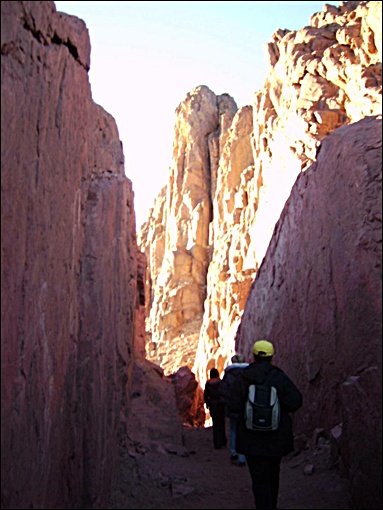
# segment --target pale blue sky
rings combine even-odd
[[[310,15],[322,10],[324,3],[338,6],[340,2],[292,1],[57,1],[56,9],[83,19],[89,31],[91,46],[91,66],[89,74],[93,99],[115,118],[124,150],[126,175],[133,181],[137,227],[146,221],[149,209],[162,186],[167,182],[171,163],[175,110],[186,94],[199,85],[206,85],[216,94],[229,93],[240,107],[251,103],[253,93],[261,89],[266,77],[265,54],[263,48],[277,29],[297,30],[309,24]]]

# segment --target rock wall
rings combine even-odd
[[[233,120],[221,152],[217,183],[213,204],[213,216],[210,228],[210,234],[212,254],[207,275],[207,298],[205,302],[203,323],[201,329],[199,346],[196,353],[194,368],[203,384],[210,369],[215,366],[221,371],[233,349],[233,340],[239,324],[250,286],[254,278],[254,270],[244,268],[243,263],[250,240],[249,233],[243,229],[250,219],[249,214],[254,206],[250,197],[258,183],[255,173],[254,157],[251,145],[251,139],[253,127],[253,110],[250,105],[238,110]]]
[[[351,2],[342,2],[336,7],[324,4],[323,11],[312,15],[307,26],[297,31],[277,30],[266,48],[270,71],[263,88],[255,93],[252,104],[230,113],[218,139],[209,146],[211,157],[197,161],[210,159],[211,214],[208,227],[205,207],[190,207],[190,193],[185,186],[195,166],[195,157],[185,157],[200,140],[192,128],[200,122],[191,115],[183,117],[185,138],[180,137],[180,120],[176,121],[173,161],[168,185],[161,191],[148,220],[139,233],[138,244],[148,257],[148,289],[147,350],[149,357],[170,373],[185,365],[190,366],[202,388],[205,384],[209,370],[213,365],[222,371],[236,348],[246,347],[235,341],[251,286],[258,274],[278,221],[298,175],[302,181],[304,174],[316,160],[318,151],[326,137],[338,129],[381,114],[382,110],[381,62],[382,58],[381,2]],[[196,224],[202,225],[204,243],[208,229],[208,245],[203,245],[206,256],[198,274],[198,286],[190,287],[199,306],[189,307],[190,314],[182,314],[181,298],[185,280],[183,272],[190,274],[193,266],[190,255],[179,249],[174,239],[182,240],[181,246],[191,249],[195,247]],[[296,370],[310,373],[315,386],[322,386],[322,379],[315,379],[323,363],[333,365],[327,358],[321,359],[323,326],[317,333],[318,323],[315,312],[306,327],[312,355],[307,359],[305,367],[292,367]],[[320,412],[314,407],[302,421],[300,428],[308,433],[317,427],[338,425],[343,418],[338,410],[340,393],[335,391],[326,409]],[[357,492],[359,486],[356,474],[360,465],[362,485],[376,492],[376,479],[370,484],[366,477],[365,458],[354,452],[359,449],[356,439],[348,435],[341,448]],[[210,110],[201,108],[200,101],[190,99],[202,93],[212,94],[207,87],[196,87],[180,106],[177,112],[188,111],[194,107],[197,119]],[[329,200],[333,198],[332,186],[338,191],[337,200],[350,204],[348,190],[337,179],[338,175],[325,173],[329,180],[322,193],[330,193]],[[355,375],[345,358],[342,383],[351,377],[343,388],[354,395],[359,383],[351,384]],[[325,247],[317,264],[326,275],[332,263],[328,256],[329,247]],[[371,150],[367,140],[360,140],[356,146],[362,159]],[[305,286],[316,285],[318,275],[309,273],[305,278]],[[378,178],[368,186],[374,197],[382,185]],[[360,227],[360,237],[370,239],[369,222]],[[320,292],[330,292],[332,280],[320,281]],[[353,316],[355,305],[349,300],[341,305]],[[341,253],[343,238],[327,239],[340,246],[333,250]],[[365,367],[379,379],[380,373],[370,362]],[[358,307],[369,309],[367,291]],[[355,420],[355,408],[346,414],[344,403],[345,420]],[[325,209],[327,202],[323,201],[313,204],[314,209]],[[340,285],[348,285],[341,279],[348,278],[348,271],[339,274]],[[263,313],[274,317],[273,304],[268,301],[269,309]],[[357,206],[354,213],[365,219],[365,212]],[[372,358],[378,355],[374,339],[372,343]],[[350,219],[349,236],[356,221],[354,216]],[[381,417],[377,416],[371,431],[381,423]],[[310,243],[309,235],[317,233],[306,231],[306,242]],[[374,441],[366,440],[369,452]],[[355,492],[354,498],[360,505],[360,495]],[[374,409],[369,409],[372,418],[377,415]],[[343,335],[350,331],[345,322]],[[379,286],[379,280],[367,285]],[[255,313],[260,304],[253,303]],[[372,280],[378,276],[373,270]]]
[[[236,348],[246,353],[249,360],[254,339],[267,338],[274,342],[276,350],[274,362],[293,377],[304,396],[303,408],[293,417],[296,433],[310,433],[319,423],[328,431],[338,426],[342,432],[339,443],[342,460],[349,471],[354,508],[381,508],[382,443],[381,428],[382,418],[381,395],[382,362],[382,122],[373,116],[350,125],[340,128],[323,141],[316,162],[304,173],[299,175],[274,231],[269,247],[250,291],[236,340]]]
[[[309,25],[297,31],[277,30],[266,47],[269,65],[269,74],[262,90],[254,94],[252,128],[250,139],[248,128],[241,134],[242,144],[239,151],[232,150],[229,139],[221,153],[218,173],[219,189],[215,197],[212,242],[212,261],[208,268],[206,300],[200,338],[193,370],[201,384],[205,383],[209,368],[214,365],[222,370],[233,353],[235,333],[241,318],[250,286],[262,261],[277,221],[297,176],[315,161],[317,149],[324,138],[338,127],[355,122],[364,117],[381,113],[382,109],[381,92],[381,22],[381,2],[341,2],[338,8],[324,4],[323,12],[313,14]],[[254,164],[250,162],[248,142],[251,146]],[[230,131],[236,130],[234,121]],[[239,173],[237,165],[243,169]]]
[[[56,12],[53,2],[1,2],[1,246],[1,397],[1,508],[107,508],[117,455],[117,433],[124,423],[130,397],[135,312],[137,308],[137,254],[132,186],[124,173],[124,158],[114,119],[92,101],[89,82],[90,42],[85,24],[77,18]]]
[[[237,108],[233,99],[226,94],[217,97],[207,86],[201,86],[191,91],[177,109],[173,153],[173,164],[170,170],[169,183],[159,194],[148,221],[139,232],[138,243],[148,260],[147,297],[147,357],[162,367],[166,375],[176,372],[182,366],[193,367],[202,322],[206,292],[206,274],[210,259],[209,227],[212,217],[212,197],[216,184],[216,175],[220,149]]]
[[[219,114],[221,126],[217,125],[217,96],[204,85],[192,91],[178,107],[175,126],[173,160],[168,183],[159,194],[147,221],[138,232],[138,245],[148,258],[146,307],[147,356],[170,374],[185,365],[192,369],[202,387],[211,367],[224,368],[234,351],[234,340],[251,284],[262,261],[277,221],[297,176],[313,163],[321,141],[337,128],[381,112],[381,2],[341,2],[338,8],[325,4],[322,12],[313,14],[307,26],[297,31],[277,30],[265,48],[270,70],[263,88],[254,94],[253,104],[237,110],[233,99],[224,94],[227,112]]]

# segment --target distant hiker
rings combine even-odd
[[[234,464],[236,464],[241,467],[246,467],[246,460],[244,454],[238,454],[236,448],[236,438],[237,422],[239,414],[231,410],[227,404],[227,397],[231,386],[236,377],[243,369],[250,364],[244,362],[244,355],[237,353],[230,358],[232,363],[225,368],[223,379],[222,377],[222,393],[226,403],[225,410],[226,417],[229,417],[230,431],[230,461]]]
[[[245,455],[252,481],[252,487],[257,510],[266,509],[276,509],[279,489],[280,464],[283,457],[293,450],[294,443],[290,413],[297,411],[302,405],[302,394],[284,372],[279,368],[271,364],[274,353],[273,344],[265,340],[258,340],[253,347],[253,353],[254,361],[237,376],[230,389],[227,402],[231,410],[239,412],[237,427],[237,451]],[[280,420],[277,430],[265,431],[249,430],[246,425],[245,414],[245,409],[251,385],[260,385],[273,386],[276,390],[280,407]]]
[[[213,437],[214,448],[218,449],[226,446],[227,442],[225,427],[225,403],[221,393],[221,388],[222,382],[218,371],[215,367],[210,370],[210,378],[206,383],[204,393],[204,398],[206,405],[209,410],[212,419]]]

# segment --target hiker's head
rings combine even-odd
[[[257,360],[264,360],[271,361],[272,358],[274,354],[274,348],[272,343],[266,340],[259,340],[254,343],[253,350],[254,359]]]
[[[244,356],[242,354],[238,353],[236,353],[236,354],[232,356],[231,361],[233,363],[243,363],[244,361]]]
[[[219,373],[217,369],[216,368],[212,368],[210,371],[210,378],[219,378]]]

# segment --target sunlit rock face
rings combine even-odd
[[[204,316],[194,369],[202,382],[214,365],[221,373],[227,360],[233,353],[235,335],[249,291],[250,286],[254,279],[255,270],[242,267],[249,247],[251,236],[243,229],[251,217],[254,207],[250,200],[255,191],[252,187],[259,185],[254,174],[255,170],[251,140],[253,125],[253,113],[251,105],[238,110],[227,134],[221,155],[213,204],[213,217],[210,227],[210,241],[212,253],[207,275],[207,297],[205,303]]]
[[[266,48],[270,68],[263,89],[254,94],[252,132],[248,126],[236,134],[239,140],[234,143],[229,135],[222,147],[217,177],[217,190],[213,204],[213,217],[211,235],[212,258],[208,269],[207,288],[203,322],[197,354],[193,370],[202,385],[206,380],[209,368],[216,365],[221,371],[234,351],[234,336],[241,318],[249,287],[259,268],[271,238],[276,223],[298,175],[314,162],[320,142],[338,127],[381,112],[381,2],[346,2],[338,8],[325,5],[323,12],[312,15],[308,26],[297,31],[277,30]],[[229,132],[234,136],[239,119],[237,115]],[[243,119],[249,115],[250,106],[246,113],[242,112]]]
[[[221,372],[235,349],[235,339],[252,284],[257,276],[277,223],[294,184],[316,160],[321,141],[340,127],[350,125],[381,112],[381,2],[348,2],[340,4],[339,8],[324,5],[323,11],[312,16],[308,25],[299,31],[277,30],[266,48],[270,69],[263,88],[254,94],[253,103],[241,109],[227,108],[221,117],[220,128],[215,123],[218,116],[213,105],[217,97],[206,87],[199,87],[191,92],[177,110],[173,157],[169,181],[159,194],[149,217],[138,236],[138,244],[148,258],[147,321],[148,337],[146,347],[150,359],[163,367],[166,373],[176,372],[182,365],[191,368],[202,388],[205,384],[209,369],[215,365]],[[322,416],[314,412],[319,421],[302,420],[306,428],[321,426]],[[313,356],[309,367],[315,380],[316,368]],[[337,188],[339,201],[347,188],[341,186]],[[326,174],[329,179],[326,190],[330,190],[334,175]],[[325,424],[331,426],[329,415],[324,413]],[[326,206],[320,201],[312,206],[321,209]],[[253,302],[254,314],[259,305]],[[330,262],[326,259],[320,263],[324,266]],[[367,148],[361,144],[361,154]],[[274,316],[271,304],[269,315]],[[238,349],[249,347],[239,344]],[[224,96],[227,107],[229,98]]]
[[[254,95],[254,158],[256,162],[256,171],[262,175],[262,186],[259,193],[259,203],[251,221],[247,226],[252,239],[248,255],[258,268],[264,255],[274,228],[297,175],[315,161],[317,148],[321,140],[338,127],[357,121],[366,116],[380,114],[382,109],[381,62],[381,25],[376,23],[376,19],[381,19],[381,2],[343,2],[339,8],[325,5],[324,11],[313,15],[310,20],[310,25],[296,31],[279,30],[275,32],[270,43],[266,47],[270,69],[263,89]]]
[[[265,49],[270,71],[263,88],[254,94],[253,103],[236,112],[233,101],[224,95],[226,110],[218,116],[215,95],[205,87],[199,87],[190,93],[177,110],[172,167],[168,183],[159,194],[147,222],[138,234],[138,244],[148,258],[147,289],[147,352],[150,359],[160,364],[169,374],[183,365],[191,367],[202,387],[212,366],[223,369],[234,351],[234,340],[251,284],[263,259],[275,226],[297,176],[316,160],[316,153],[322,140],[337,128],[381,112],[381,2],[341,2],[338,8],[324,4],[322,12],[313,14],[307,26],[297,31],[277,30]],[[220,116],[220,126],[215,124]]]
[[[1,116],[1,287],[1,466],[2,508],[107,508],[117,454],[117,431],[123,423],[130,395],[135,310],[137,306],[137,263],[132,188],[124,173],[122,149],[114,119],[92,101],[89,82],[90,42],[85,24],[79,19],[56,12],[53,2],[1,2]]]
[[[323,141],[317,160],[307,171],[299,176],[277,224],[265,257],[250,291],[236,340],[237,349],[244,352],[250,361],[254,339],[266,338],[274,342],[276,353],[274,361],[293,377],[303,394],[303,408],[294,416],[295,432],[309,433],[320,423],[327,431],[341,424],[340,450],[343,462],[350,472],[354,508],[380,508],[381,502],[382,341],[382,122],[372,116],[350,125],[340,128]]]
[[[143,227],[138,237],[139,248],[146,254],[148,262],[147,308],[148,307],[147,329],[149,337],[147,343],[147,355],[150,360],[161,365],[166,375],[175,372],[182,366],[193,367],[201,327],[206,295],[206,275],[210,259],[209,227],[212,217],[212,195],[216,187],[220,148],[237,108],[233,99],[226,94],[216,96],[207,86],[200,86],[190,92],[177,109],[173,151],[173,161],[168,185],[160,192],[148,221]]]

